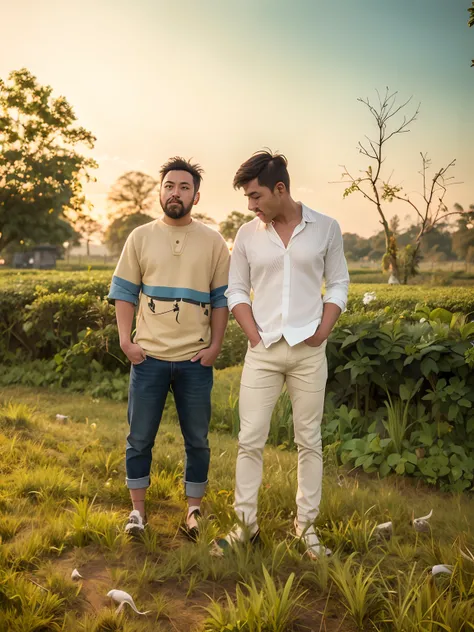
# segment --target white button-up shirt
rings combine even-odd
[[[237,233],[232,252],[228,288],[226,294],[230,312],[237,305],[243,303],[251,305],[255,321],[265,347],[269,347],[283,336],[291,347],[300,343],[314,334],[321,321],[324,303],[331,302],[345,310],[349,283],[349,275],[344,254],[341,230],[336,220],[302,205],[302,221],[295,229],[286,249],[272,224],[266,224],[257,218],[242,226]],[[325,297],[321,293],[324,279],[326,286]],[[253,303],[250,297],[253,289]]]

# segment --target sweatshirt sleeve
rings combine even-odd
[[[213,277],[211,281],[210,291],[211,303],[211,308],[220,308],[227,307],[227,299],[225,295],[228,286],[229,264],[229,251],[226,243],[222,237],[220,243],[220,247],[216,266]]]
[[[108,295],[108,299],[110,303],[114,304],[116,300],[126,301],[137,305],[142,283],[142,277],[141,270],[137,254],[134,233],[132,232],[127,239],[113,275],[110,290]]]

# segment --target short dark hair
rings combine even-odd
[[[290,178],[287,168],[288,162],[285,156],[281,154],[268,151],[259,151],[254,154],[240,166],[234,178],[233,185],[235,189],[240,188],[257,177],[258,179],[258,185],[268,187],[272,192],[278,182],[282,182],[288,191],[290,190]]]
[[[160,183],[161,185],[167,174],[171,171],[185,171],[191,174],[193,179],[195,194],[199,190],[202,179],[202,174],[204,171],[198,163],[191,163],[191,159],[187,160],[181,157],[176,156],[169,159],[160,169]]]

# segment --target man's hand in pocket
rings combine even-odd
[[[263,338],[259,337],[251,340],[249,339],[250,346],[252,349],[259,345]]]
[[[304,341],[308,346],[313,347],[318,347],[322,345],[326,339],[325,337],[320,334],[317,329],[315,334]]]
[[[220,352],[220,348],[216,346],[210,346],[210,347],[203,349],[196,354],[190,361],[195,362],[200,361],[201,365],[209,367],[209,366],[213,366]]]
[[[146,358],[146,354],[144,350],[137,344],[131,342],[125,344],[121,347],[123,351],[131,363],[135,365],[142,363]]]

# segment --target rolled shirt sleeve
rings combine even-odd
[[[338,222],[334,220],[332,227],[332,236],[327,249],[324,264],[324,275],[326,283],[326,292],[322,303],[333,303],[340,307],[342,312],[346,311],[348,291],[350,279],[346,260],[344,254],[342,233]]]
[[[227,299],[225,294],[228,287],[229,265],[229,251],[226,243],[222,237],[222,243],[219,252],[216,266],[213,277],[211,282],[210,291],[211,308],[226,308],[228,305]]]
[[[120,300],[132,303],[137,305],[142,283],[142,276],[138,258],[134,241],[134,233],[132,232],[128,237],[113,275],[110,290],[107,298],[110,303],[114,304],[116,300]]]
[[[239,304],[245,304],[252,305],[250,297],[251,288],[250,273],[250,268],[243,241],[241,229],[239,229],[236,237],[234,243],[230,260],[229,282],[226,294],[228,302],[229,311],[231,311]]]

